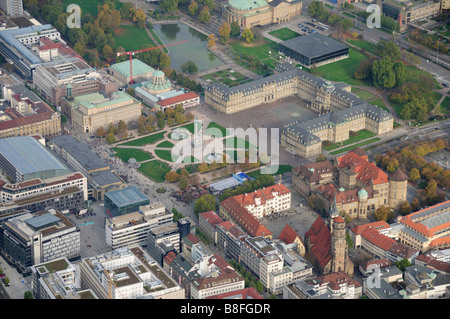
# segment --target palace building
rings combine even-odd
[[[240,25],[242,29],[250,29],[257,26],[261,26],[278,23],[278,24],[288,22],[293,18],[300,15],[302,10],[302,2],[297,0],[289,0],[285,1],[281,0],[230,0],[222,4],[222,17],[229,23],[236,22]]]
[[[249,108],[272,102],[295,95],[306,102],[308,106],[320,114],[317,118],[303,122],[293,122],[285,125],[281,135],[281,145],[289,152],[308,158],[322,154],[322,142],[327,140],[336,143],[342,142],[348,139],[350,131],[358,131],[364,129],[377,134],[387,133],[393,129],[393,116],[387,112],[374,105],[368,103],[351,93],[351,86],[345,83],[334,83],[312,75],[288,63],[284,63],[276,68],[276,74],[237,86],[229,87],[221,83],[215,83],[205,87],[205,103],[218,111],[229,114],[245,110]]]

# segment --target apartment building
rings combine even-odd
[[[120,248],[108,253],[82,259],[79,265],[80,269],[81,285],[81,289],[92,289],[99,299],[184,299],[184,291],[170,275],[147,253],[140,247],[136,246],[131,248],[126,247]]]
[[[23,7],[23,1],[21,0],[1,0],[0,3],[0,9],[2,9],[7,15],[12,16],[17,16],[22,15],[24,14]]]
[[[428,20],[437,16],[441,11],[441,1],[409,1],[387,0],[382,0],[382,13],[393,18],[399,22],[400,26],[400,31],[403,31],[407,29],[409,23],[416,23],[424,20]]]
[[[4,222],[2,226],[2,253],[23,273],[29,273],[32,265],[50,261],[58,258],[65,257],[69,259],[79,257],[81,245],[80,229],[68,218],[54,208],[33,213],[28,213],[13,217]]]
[[[154,203],[139,207],[139,211],[113,217],[106,219],[105,223],[106,243],[113,249],[120,248],[126,246],[138,245],[142,247],[147,246],[147,242],[150,229],[164,225],[173,222],[173,213],[167,211],[164,205],[160,203]]]
[[[319,162],[307,164],[292,168],[292,186],[295,191],[299,192],[302,196],[307,197],[313,192],[320,186],[330,183],[336,182],[338,177],[338,171],[336,167],[328,160]]]

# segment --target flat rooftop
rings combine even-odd
[[[133,186],[128,187],[124,188],[105,193],[104,196],[111,200],[113,203],[119,207],[127,206],[127,205],[140,203],[144,201],[149,201],[148,197],[145,196],[137,187]]]
[[[306,35],[281,42],[279,45],[295,51],[304,56],[311,58],[319,57],[323,55],[329,54],[341,50],[346,49],[349,47],[338,41],[326,36],[319,33],[315,33],[313,34]]]

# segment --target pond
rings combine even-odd
[[[208,41],[206,35],[184,24],[154,24],[153,28],[155,32],[164,44],[168,44],[186,40],[189,42],[176,45],[167,47],[171,61],[171,67],[178,71],[180,70],[180,66],[185,62],[191,60],[197,65],[199,71],[201,71],[217,67],[223,65],[223,62],[212,53],[208,49],[206,45]]]

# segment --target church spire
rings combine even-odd
[[[333,219],[339,215],[338,212],[336,201],[336,193],[334,193],[334,198],[332,206],[331,205],[329,214],[331,219]]]

